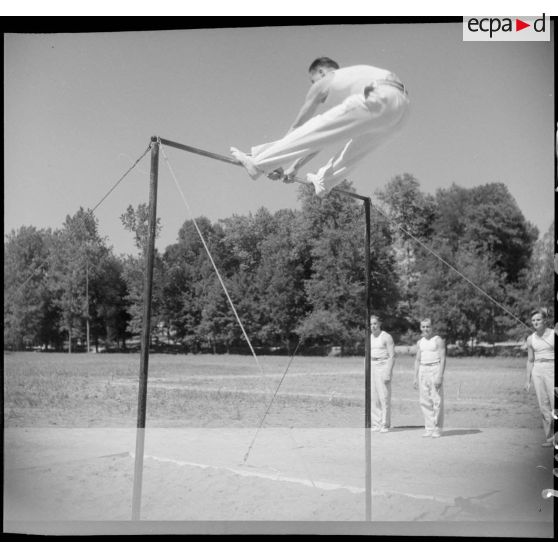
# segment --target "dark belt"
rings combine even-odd
[[[384,357],[380,358],[371,358],[372,361],[384,361],[388,360],[389,357]]]
[[[431,366],[438,365],[441,363],[439,362],[436,362],[432,363],[423,363],[419,364],[422,366]]]
[[[405,87],[402,83],[396,80],[386,79],[379,79],[373,81],[369,86],[365,87],[364,92],[365,98],[380,85],[389,85],[394,87],[401,91],[403,94],[408,95],[408,92]]]

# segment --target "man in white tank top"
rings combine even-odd
[[[531,322],[535,332],[528,337],[527,342],[528,356],[526,368],[526,379],[525,390],[529,391],[532,379],[542,417],[544,433],[546,440],[542,445],[546,447],[552,447],[554,439],[553,432],[554,390],[554,331],[546,326],[547,314],[545,310],[539,309],[531,313]]]
[[[391,335],[381,329],[381,321],[376,315],[370,317],[371,337],[371,420],[372,426],[371,430],[383,433],[389,432],[390,425],[391,395],[391,381],[395,356],[394,343]]]
[[[423,319],[420,324],[422,336],[417,345],[417,352],[415,362],[415,378],[414,387],[419,389],[419,400],[425,423],[425,430],[423,437],[440,438],[443,425],[443,378],[446,361],[446,353],[445,344],[442,338],[433,334],[431,319]]]
[[[409,101],[405,87],[396,75],[386,70],[366,65],[358,65],[342,68],[334,61],[326,57],[316,59],[309,68],[310,79],[312,83],[302,107],[286,135],[280,140],[253,147],[249,155],[233,147],[230,152],[243,165],[254,180],[264,173],[273,179],[283,178],[284,182],[293,182],[296,171],[326,147],[333,147],[336,151],[329,161],[315,173],[308,173],[306,177],[314,186],[317,195],[322,196],[341,183],[359,161],[399,129],[407,112]]]

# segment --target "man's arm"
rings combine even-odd
[[[308,92],[304,103],[293,123],[287,132],[287,134],[300,126],[310,119],[316,111],[318,106],[326,100],[328,93],[328,85],[332,78],[330,76],[326,76],[313,84],[310,88]],[[268,174],[268,178],[275,180],[282,180],[286,183],[293,183],[298,169],[311,160],[318,152],[314,152],[296,160],[285,172],[281,167]]]
[[[417,342],[417,351],[414,364],[415,375],[414,384],[414,388],[417,389],[418,387],[419,368],[420,366],[420,357],[421,349],[420,351],[420,346]]]
[[[438,336],[436,342],[438,350],[440,357],[440,364],[439,371],[436,377],[435,381],[435,385],[439,387],[442,383],[446,364],[446,349],[445,342],[442,338]]]
[[[288,131],[288,133],[302,125],[312,117],[320,104],[326,100],[328,93],[329,85],[334,76],[326,75],[325,77],[316,82],[310,87],[305,100],[297,116]]]
[[[392,375],[395,359],[395,348],[392,336],[386,332],[385,343],[386,349],[388,353],[388,359],[386,367],[387,369],[387,379],[384,381],[391,381]]]
[[[528,356],[526,366],[526,368],[525,391],[529,392],[531,384],[532,371],[534,363],[534,351],[531,344],[531,336],[529,336],[527,340],[527,344]]]

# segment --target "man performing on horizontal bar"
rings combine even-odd
[[[397,76],[387,70],[365,65],[358,65],[341,68],[334,60],[324,57],[315,60],[309,67],[309,75],[312,83],[303,105],[290,129],[282,139],[253,147],[249,155],[231,147],[232,156],[243,165],[254,180],[264,173],[273,180],[282,179],[287,183],[293,182],[298,169],[305,164],[326,147],[332,147],[338,150],[331,159],[315,173],[307,173],[307,180],[313,184],[317,195],[323,196],[342,181],[351,172],[359,161],[399,129],[408,111],[409,100],[404,86]]]

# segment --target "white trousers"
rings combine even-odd
[[[439,370],[439,365],[428,366],[420,365],[419,370],[419,400],[425,423],[425,429],[430,432],[438,431],[442,429],[444,416],[443,409],[443,385],[438,388],[434,385],[434,380]]]
[[[552,414],[554,410],[554,362],[535,362],[532,371],[532,379],[542,417],[544,433],[547,440],[551,440],[553,436],[553,421]]]
[[[373,429],[379,429],[383,427],[390,428],[391,404],[391,381],[385,381],[388,377],[387,361],[381,361],[377,362],[371,361],[371,423]]]
[[[365,98],[364,93],[351,95],[340,104],[321,114],[314,117],[279,140],[253,147],[251,152],[255,165],[264,172],[270,172],[278,168],[286,168],[301,158],[321,151],[326,147],[335,146],[339,151],[316,173],[322,176],[327,190],[340,183],[354,168],[359,161],[399,130],[408,111],[409,101],[408,96],[392,85],[380,85]]]

